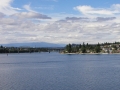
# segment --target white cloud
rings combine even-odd
[[[84,5],[82,6],[78,6],[74,7],[74,9],[79,11],[80,12],[84,15],[94,15],[98,16],[101,15],[112,16],[116,14],[120,14],[120,4],[114,4],[109,8],[95,8],[90,6]]]
[[[120,8],[120,4],[113,4],[111,7],[112,9],[119,10]]]
[[[32,10],[30,6],[30,4],[26,5],[24,5],[23,8],[30,12],[36,12]]]
[[[33,19],[51,19],[51,17],[49,17],[46,15],[41,14],[36,12],[20,12],[22,13],[18,13],[11,15],[14,17],[21,18],[25,18],[28,19],[26,18]]]
[[[0,12],[0,18],[4,17],[6,15]]]
[[[64,44],[73,43],[79,43],[86,42],[91,43],[106,42],[110,42],[119,41],[120,39],[120,17],[115,14],[119,14],[120,9],[120,5],[119,4],[115,4],[113,5],[109,8],[94,8],[91,6],[78,6],[74,8],[79,11],[84,15],[77,17],[75,16],[77,15],[65,14],[66,13],[59,14],[49,15],[54,17],[52,19],[46,15],[42,14],[41,14],[38,12],[33,11],[29,4],[24,6],[24,8],[29,12],[16,12],[17,8],[12,7],[10,4],[12,2],[8,2],[8,6],[7,4],[6,7],[10,6],[11,8],[10,10],[16,11],[13,13],[11,13],[12,15],[5,17],[5,12],[3,13],[2,11],[0,14],[0,32],[1,44],[3,43],[22,42],[41,42],[60,43],[66,43]],[[33,21],[31,21],[35,19],[40,19],[41,22],[36,23]],[[49,22],[45,21],[47,22],[43,23],[46,19],[50,21]],[[89,17],[91,15],[94,17]],[[10,0],[5,0],[8,1],[12,1]]]
[[[42,23],[36,24],[30,21],[28,21],[18,18],[17,20],[13,18],[2,18],[0,22],[0,30],[1,42],[3,43],[20,42],[43,42],[60,43],[79,43],[86,42],[91,43],[104,42],[109,41],[107,42],[119,41],[120,35],[119,37],[120,32],[119,30],[120,26],[120,22],[116,23],[115,19],[107,18],[111,20],[106,20],[106,18],[103,17],[99,18],[101,19],[105,19],[105,22],[104,20],[102,22],[96,19],[96,21],[95,22],[92,18],[88,18],[89,22],[83,20],[79,18],[81,17],[72,18],[74,17],[67,17],[63,22],[59,21],[52,23],[47,24]],[[80,19],[78,20],[77,20],[74,22],[69,22],[78,18]],[[118,20],[120,21],[119,17]]]
[[[13,0],[1,0],[0,3],[0,12],[6,14],[6,15],[10,15],[18,12],[16,11],[21,9],[17,8],[13,8],[11,5],[11,4]]]
[[[47,4],[47,6],[43,6],[35,7],[35,9],[39,9],[48,10],[53,10],[54,8],[54,6],[52,5],[48,6]]]

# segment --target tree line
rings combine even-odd
[[[47,48],[27,48],[13,47],[3,47],[1,44],[0,49],[0,53],[27,53],[40,52],[49,52],[49,49]]]
[[[87,43],[86,45],[83,41],[83,44],[70,44],[66,45],[64,52],[69,53],[77,53],[75,52],[87,53],[92,52],[97,53],[101,52],[102,49],[101,48],[99,43],[95,45],[91,45]]]

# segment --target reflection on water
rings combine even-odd
[[[120,90],[120,59],[120,55],[67,55],[56,53],[35,53],[31,54],[9,54],[8,56],[5,54],[1,54],[0,57],[0,90]]]

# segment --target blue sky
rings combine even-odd
[[[78,12],[77,12],[72,8],[80,5],[87,5],[97,8],[109,8],[112,4],[116,4],[120,3],[120,1],[118,0],[36,0],[38,1],[32,0],[21,0],[23,1],[19,0],[14,0],[12,4],[10,4],[14,7],[23,8],[23,5],[31,4],[30,5],[32,9],[37,11],[40,12],[48,14],[55,13],[64,13],[62,12],[67,13],[74,14],[78,14]]]
[[[8,43],[14,43],[19,42],[17,43],[23,42],[21,43],[28,42],[47,42],[64,44],[71,43],[80,43],[85,42],[92,43],[105,42],[109,42],[120,41],[120,35],[119,37],[120,31],[120,1],[118,0],[5,0],[0,2],[0,20],[1,18],[0,25],[0,32],[1,44]]]

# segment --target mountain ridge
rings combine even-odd
[[[65,47],[65,44],[57,44],[53,43],[41,42],[29,42],[27,43],[13,43],[5,44],[1,44],[2,46],[9,47]]]

